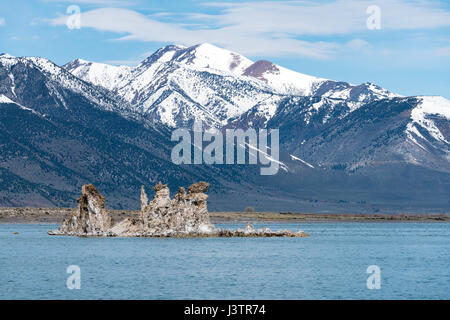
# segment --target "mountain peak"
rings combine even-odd
[[[63,68],[67,69],[68,70],[72,70],[84,65],[87,66],[92,64],[92,62],[79,58],[76,59],[69,62],[64,65],[63,64]]]
[[[2,65],[6,65],[11,66],[16,64],[18,60],[19,59],[15,57],[6,53],[2,53],[0,56],[0,61]]]
[[[237,75],[242,75],[243,71],[250,66],[253,62],[244,56],[240,54],[218,47],[209,43],[202,43],[186,48],[182,53],[177,56],[176,61],[195,68],[205,68],[212,69]]]
[[[159,49],[141,63],[138,68],[151,65],[156,62],[161,63],[177,63],[194,68],[202,69],[205,68],[211,69],[223,72],[232,73],[236,75],[241,75],[245,69],[253,63],[252,61],[237,53],[216,46],[209,43],[202,43],[188,47],[177,45],[168,45]]]
[[[227,50],[222,48],[221,48],[210,43],[206,42],[205,42],[203,43],[202,43],[192,46],[192,48],[200,48],[204,50]]]
[[[78,58],[73,61],[76,62],[80,64],[92,64],[92,62],[84,59]]]
[[[139,68],[147,66],[152,64],[155,62],[159,62],[161,63],[168,62],[174,59],[177,55],[177,53],[181,52],[186,49],[188,49],[184,46],[180,45],[175,45],[171,44],[173,45],[168,45],[160,48],[153,53],[138,65],[137,68]]]
[[[15,57],[7,53],[0,53],[0,57],[5,58],[15,58]]]

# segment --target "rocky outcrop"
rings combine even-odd
[[[155,194],[153,200],[149,201],[143,185],[141,189],[141,209],[139,221],[131,221],[134,219],[127,219],[123,221],[117,226],[110,231],[121,234],[134,235],[138,234],[151,236],[156,235],[161,236],[168,235],[166,236],[181,234],[197,234],[210,233],[214,230],[214,226],[210,222],[209,215],[207,209],[207,200],[208,196],[204,193],[209,189],[209,184],[205,182],[196,183],[189,186],[187,195],[184,188],[180,187],[174,198],[170,199],[170,191],[167,185],[163,185],[160,181],[154,188]]]
[[[98,235],[102,235],[112,227],[114,222],[106,210],[105,205],[105,199],[97,190],[94,185],[89,184],[82,187],[82,193],[80,197],[77,201],[78,205],[77,211],[70,217],[62,222],[59,229],[59,232],[65,234],[72,234],[79,235],[83,234]]]
[[[187,194],[183,187],[179,188],[173,199],[170,198],[170,191],[167,185],[160,182],[154,187],[155,197],[149,202],[144,186],[141,189],[141,212],[136,218],[127,218],[114,225],[113,221],[105,208],[105,198],[99,194],[94,185],[86,185],[82,187],[82,194],[78,201],[78,209],[70,218],[63,220],[58,231],[49,231],[50,235],[104,236],[145,237],[303,237],[308,235],[302,231],[294,232],[288,230],[272,231],[268,228],[256,229],[250,223],[244,228],[240,228],[234,231],[215,227],[211,222],[207,208],[207,204],[209,183],[203,182],[195,183],[189,186]]]

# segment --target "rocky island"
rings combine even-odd
[[[273,231],[268,228],[255,229],[250,223],[244,228],[233,230],[217,228],[210,222],[210,217],[207,208],[207,204],[209,183],[203,182],[195,183],[189,186],[187,193],[183,187],[179,188],[173,199],[170,198],[170,191],[167,185],[160,182],[154,187],[155,195],[154,200],[149,201],[143,185],[141,189],[141,208],[139,216],[134,218],[127,218],[117,223],[112,219],[105,207],[105,199],[92,184],[82,186],[82,193],[78,201],[78,209],[68,218],[63,220],[58,230],[48,231],[48,235],[91,236],[122,237],[305,237],[309,235],[302,231],[293,231],[287,230]]]

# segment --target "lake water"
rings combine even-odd
[[[56,229],[57,225],[0,225],[0,299],[450,299],[450,223],[291,223],[283,224],[267,223],[254,226],[268,226],[273,229],[303,230],[312,236],[308,238],[214,238],[192,239],[104,238],[85,238],[50,236],[46,235],[47,230]],[[80,266],[81,289],[68,290],[66,280],[71,275],[66,272],[69,265]],[[380,289],[368,290],[366,283],[369,275],[365,272],[370,265],[380,266]],[[233,228],[240,226],[227,224],[222,226]]]

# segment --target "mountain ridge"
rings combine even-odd
[[[141,184],[152,184],[162,180],[172,185],[187,185],[198,179],[211,181],[211,204],[215,210],[238,210],[250,205],[263,210],[290,210],[318,212],[375,212],[379,210],[449,210],[448,191],[450,187],[450,102],[444,98],[427,96],[403,97],[370,83],[355,85],[300,74],[299,91],[291,93],[290,76],[283,80],[283,68],[263,60],[254,62],[238,54],[209,45],[198,45],[193,47],[167,46],[158,50],[135,67],[116,67],[78,59],[60,67],[45,58],[0,56],[0,178],[3,182],[0,191],[0,203],[11,205],[68,205],[81,183],[95,183],[111,200],[111,206],[117,208],[135,208],[139,202],[134,196]],[[174,128],[191,128],[195,119],[203,120],[205,126],[221,129],[271,128],[280,130],[280,158],[283,168],[274,176],[261,177],[257,166],[248,165],[238,166],[174,165],[170,159],[170,151],[174,144],[169,137]]]
[[[265,60],[253,61],[237,53],[222,49],[206,43],[189,47],[183,47],[171,45],[161,48],[133,68],[125,70],[123,74],[118,75],[120,82],[115,79],[102,83],[102,79],[109,78],[96,74],[100,69],[118,70],[125,67],[115,67],[89,62],[81,64],[75,60],[63,66],[70,72],[84,80],[109,89],[113,91],[137,108],[152,115],[154,119],[172,127],[190,126],[187,114],[194,114],[209,126],[220,128],[232,118],[238,117],[258,104],[263,104],[273,112],[277,105],[287,96],[319,95],[333,99],[344,99],[352,102],[355,109],[361,104],[372,100],[399,96],[384,89],[369,83],[357,85],[315,77],[289,70]],[[118,84],[112,88],[111,83]]]

